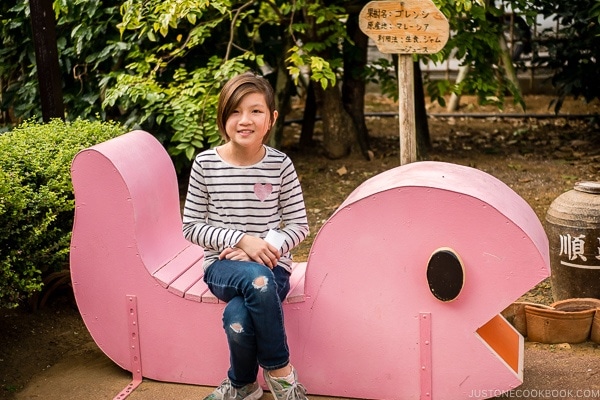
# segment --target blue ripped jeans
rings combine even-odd
[[[266,266],[253,262],[226,260],[218,260],[211,264],[205,272],[204,280],[212,292],[218,299],[227,302],[223,316],[223,326],[227,337],[230,353],[230,365],[228,377],[234,387],[241,387],[256,381],[259,365],[267,370],[282,368],[289,363],[289,351],[284,326],[282,303],[290,288],[289,280],[290,274],[283,268],[278,266],[271,270]]]

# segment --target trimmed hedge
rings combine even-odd
[[[12,308],[42,289],[42,279],[47,274],[69,267],[69,252],[74,210],[74,199],[70,173],[71,162],[78,151],[122,134],[125,128],[113,123],[78,120],[71,122],[55,120],[48,123],[26,122],[0,136],[0,308]]]

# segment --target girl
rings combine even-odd
[[[288,293],[291,262],[290,250],[299,244],[308,234],[308,225],[301,187],[292,162],[284,153],[265,145],[272,127],[277,117],[273,89],[265,79],[248,72],[233,78],[225,84],[220,94],[217,113],[218,128],[225,140],[225,144],[198,154],[193,163],[183,217],[183,232],[186,239],[205,248],[204,279],[215,296],[227,303],[223,316],[223,326],[227,337],[230,354],[230,366],[227,379],[205,399],[211,400],[232,399],[258,400],[264,393],[257,382],[258,366],[262,367],[265,380],[275,399],[306,399],[306,390],[297,380],[297,372],[290,364],[281,303]],[[273,245],[265,240],[270,229],[282,238],[283,244]]]

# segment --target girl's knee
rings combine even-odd
[[[267,291],[275,282],[273,273],[270,269],[263,266],[259,264],[255,264],[253,268],[249,272],[249,277],[251,280],[252,288],[261,292]]]
[[[225,308],[223,315],[223,327],[228,337],[234,340],[240,340],[239,335],[249,334],[253,331],[252,320],[242,298],[240,297],[236,297],[230,301]]]
[[[269,282],[269,278],[264,275],[260,275],[262,276],[258,276],[253,280],[252,284],[253,288],[262,292],[268,290]]]

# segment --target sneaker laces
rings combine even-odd
[[[283,390],[280,390],[285,392],[285,400],[301,400],[306,399],[306,395],[307,391],[305,387],[299,382],[294,382],[292,385],[288,382],[283,382],[275,378],[275,380],[281,385]],[[280,398],[277,395],[276,398]]]
[[[219,386],[215,391],[221,394],[223,400],[236,399],[237,395],[237,389],[233,387],[229,379],[225,379]]]
[[[306,389],[301,383],[295,382],[292,386],[292,387],[288,392],[286,398],[286,400],[306,399],[306,395],[307,391]]]

